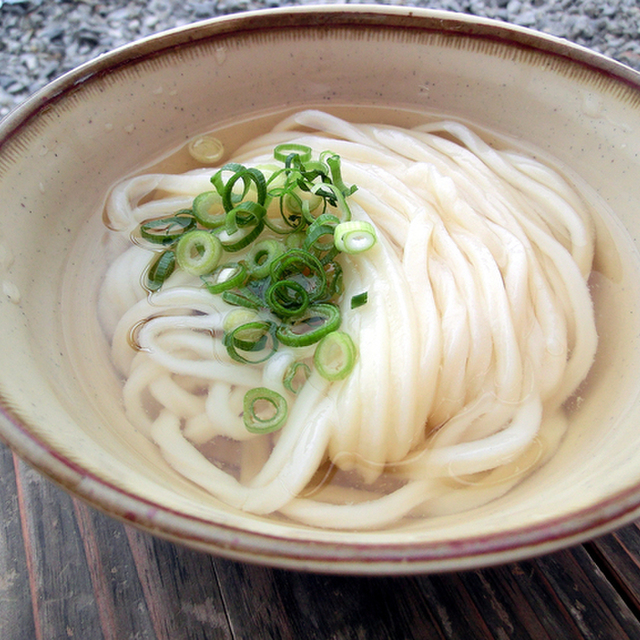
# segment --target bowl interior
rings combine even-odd
[[[640,94],[637,76],[621,66],[567,44],[504,25],[443,13],[398,9],[332,7],[257,13],[204,23],[156,37],[97,60],[44,90],[2,125],[0,153],[0,269],[0,348],[5,364],[0,373],[0,391],[5,413],[1,428],[6,441],[46,473],[104,509],[167,536],[230,555],[290,566],[350,566],[353,571],[394,563],[395,553],[413,561],[413,569],[466,567],[490,556],[502,560],[572,542],[631,517],[640,502],[640,402],[640,331],[638,257],[640,182]],[[306,107],[320,108],[353,120],[411,125],[435,114],[472,123],[553,160],[603,209],[604,222],[599,225],[594,287],[600,344],[596,364],[578,398],[573,425],[554,459],[505,496],[469,514],[440,517],[424,525],[377,532],[321,531],[240,513],[225,506],[171,470],[150,442],[132,431],[118,403],[120,384],[114,373],[97,384],[85,373],[93,368],[110,371],[108,349],[95,318],[96,295],[108,253],[100,214],[107,192],[118,179],[162,159],[197,134],[223,126],[241,143],[264,130],[285,114]]]

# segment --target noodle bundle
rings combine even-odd
[[[313,349],[282,346],[265,362],[246,365],[232,360],[222,342],[225,319],[234,307],[203,288],[200,279],[178,270],[151,296],[140,283],[151,254],[128,240],[140,223],[190,206],[195,196],[211,188],[211,169],[200,169],[181,175],[152,174],[132,177],[114,188],[107,205],[108,224],[129,244],[109,266],[100,295],[100,319],[112,346],[113,361],[123,379],[123,403],[132,425],[156,443],[171,467],[230,506],[260,515],[277,514],[307,525],[346,529],[380,528],[410,516],[436,516],[475,507],[500,496],[553,454],[568,424],[565,405],[587,375],[595,356],[597,337],[588,283],[594,252],[594,232],[589,213],[579,194],[557,172],[521,153],[493,148],[464,125],[443,120],[408,130],[390,126],[352,124],[322,112],[304,110],[234,153],[233,161],[250,167],[270,165],[275,144],[305,144],[318,154],[327,148],[341,157],[343,178],[358,187],[349,200],[353,219],[371,222],[379,240],[368,252],[340,255],[344,278],[341,301],[342,327],[358,348],[353,371],[343,380],[329,382],[313,369],[296,394],[283,384],[283,373],[296,361],[312,362]],[[286,398],[290,408],[283,428],[275,434],[253,434],[244,427],[242,398],[253,387],[271,388]],[[350,300],[367,291],[367,304],[351,309]]]

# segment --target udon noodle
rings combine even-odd
[[[133,177],[115,187],[107,204],[108,225],[130,244],[110,265],[100,295],[100,319],[111,343],[114,363],[122,377],[124,409],[133,426],[158,445],[166,461],[180,473],[232,507],[260,515],[276,514],[310,526],[359,529],[385,527],[407,516],[433,516],[470,509],[502,495],[555,452],[568,424],[567,400],[576,394],[594,359],[597,337],[588,283],[594,251],[594,231],[588,208],[576,190],[558,172],[517,151],[493,147],[464,125],[449,121],[432,122],[409,130],[391,126],[352,124],[319,111],[302,111],[234,153],[233,161],[249,166],[269,165],[275,145],[288,141],[309,145],[317,154],[328,148],[341,157],[343,178],[359,188],[350,198],[352,218],[372,222],[379,242],[366,253],[340,256],[344,273],[344,294],[341,299],[342,327],[354,340],[358,353],[354,369],[346,379],[331,383],[313,371],[296,395],[283,386],[283,373],[294,360],[311,359],[312,351],[281,347],[269,361],[251,366],[232,361],[221,343],[222,326],[231,306],[202,288],[199,279],[176,270],[159,292],[149,295],[140,283],[151,254],[129,240],[140,222],[190,207],[196,195],[211,188],[212,168],[197,169],[181,175],[152,174]],[[273,389],[287,398],[290,408],[285,426],[275,434],[257,435],[248,432],[241,417],[243,394],[256,385]],[[351,310],[349,300],[366,290],[368,303]]]

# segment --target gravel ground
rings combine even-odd
[[[297,4],[336,4],[332,1],[304,0],[159,0],[0,0],[0,117],[4,116],[33,92],[68,70],[113,48],[159,31],[208,18],[242,11]],[[391,0],[385,4],[418,6],[462,12],[501,20],[553,34],[581,44],[640,70],[640,8],[636,0],[402,0]]]

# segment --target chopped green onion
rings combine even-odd
[[[248,267],[252,277],[256,279],[260,279],[269,275],[273,261],[283,254],[285,250],[281,242],[273,239],[266,239],[254,244],[246,259]]]
[[[229,304],[257,311],[262,307],[262,300],[245,288],[240,292],[236,292],[228,290],[222,292],[221,296],[223,300]]]
[[[352,296],[350,303],[350,309],[354,309],[364,305],[368,302],[368,292],[362,292],[362,293]]]
[[[340,251],[359,253],[376,242],[375,228],[367,222],[351,222],[351,212],[346,200],[358,188],[344,184],[340,157],[331,151],[321,153],[318,160],[312,160],[312,150],[305,145],[286,143],[274,148],[274,158],[285,165],[272,164],[253,169],[238,163],[227,163],[210,178],[214,189],[194,197],[192,208],[161,219],[148,221],[140,226],[140,235],[156,244],[176,247],[155,258],[144,277],[148,290],[160,289],[176,266],[200,278],[207,290],[237,308],[225,316],[223,344],[231,358],[239,363],[256,364],[266,361],[283,345],[301,347],[319,343],[314,360],[325,350],[332,358],[326,365],[327,356],[320,359],[328,379],[342,379],[343,371],[353,367],[355,348],[347,335],[340,333],[341,315],[336,301],[344,292],[342,266],[334,259]],[[283,378],[283,387],[295,394],[311,373],[308,364],[297,362],[288,368]],[[247,413],[262,433],[270,419],[262,419],[254,410],[256,401],[270,401],[261,395],[252,403],[249,395]],[[284,238],[258,240],[265,226]],[[351,297],[351,308],[367,303],[365,292]],[[224,252],[241,252],[241,259],[235,261],[223,259]],[[191,146],[204,148],[205,141],[201,140]]]
[[[231,311],[225,315],[223,322],[223,329],[225,333],[229,333],[241,325],[258,320],[258,314],[253,310],[245,308],[239,308]]]
[[[280,280],[273,283],[267,290],[265,294],[265,301],[268,305],[273,313],[281,318],[285,318],[299,315],[305,312],[310,303],[309,296],[306,290],[300,283],[290,280]]]
[[[286,194],[283,199],[283,205],[288,212],[299,215],[306,211],[313,211],[319,207],[322,204],[323,200],[321,196],[311,193],[307,190],[306,192],[297,187]]]
[[[281,343],[287,346],[296,347],[308,346],[321,340],[324,336],[338,329],[341,322],[341,316],[338,307],[332,304],[318,304],[309,306],[304,316],[293,319],[289,324],[281,324],[276,331],[276,336]],[[302,333],[298,329],[303,329]]]
[[[342,380],[348,376],[354,368],[356,359],[357,351],[352,339],[347,333],[340,331],[333,331],[322,338],[315,350],[314,357],[314,364],[319,374],[326,379],[330,381],[337,381]]]
[[[215,164],[221,159],[224,154],[224,147],[221,141],[217,138],[211,135],[203,135],[195,138],[190,141],[187,146],[187,150],[193,159],[203,164]]]
[[[305,145],[293,143],[284,143],[275,147],[274,152],[274,158],[279,161],[285,163],[291,155],[295,155],[299,157],[301,162],[307,162],[311,160],[312,152],[311,148]]]
[[[377,241],[375,229],[369,222],[363,221],[347,221],[339,224],[335,229],[334,238],[335,245],[338,250],[346,253],[357,254],[370,249]]]
[[[275,337],[275,324],[268,321],[251,321],[238,326],[223,335],[223,344],[226,348],[229,355],[235,361],[247,364],[258,364],[269,359],[278,350],[278,343]],[[260,354],[254,359],[239,352]],[[268,348],[269,337],[271,340],[271,347]]]
[[[306,288],[311,303],[325,298],[327,289],[326,275],[322,264],[315,256],[306,251],[299,249],[291,249],[283,254],[272,263],[271,276],[273,281],[284,280],[296,280]]]
[[[284,240],[286,249],[302,249],[306,236],[305,231],[294,231],[285,236]]]
[[[211,182],[220,196],[222,197],[225,187],[224,177],[225,173],[230,173],[233,175],[240,171],[246,170],[245,166],[241,164],[232,162],[226,164],[217,171],[210,179]],[[237,200],[240,201],[241,197]]]
[[[306,182],[310,183],[319,178],[321,181],[325,182],[330,180],[330,169],[326,162],[325,162],[321,159],[315,161],[311,160],[304,163],[303,167],[301,167],[301,172],[303,177]]]
[[[198,222],[205,228],[214,229],[224,225],[226,218],[221,196],[215,191],[208,191],[200,194],[193,200],[193,213]]]
[[[250,245],[262,232],[264,228],[264,222],[262,219],[255,227],[245,228],[241,231],[231,234],[224,232],[218,236],[222,244],[222,248],[228,252],[236,252]]]
[[[343,276],[343,271],[341,265],[333,260],[324,264],[325,273],[327,277],[327,298],[330,299],[336,296],[341,296],[344,291]]]
[[[263,173],[259,170],[254,168],[248,168],[242,165],[235,163],[229,163],[221,168],[211,179],[218,192],[221,196],[224,208],[227,212],[233,209],[236,205],[244,199],[253,184],[256,189],[256,202],[264,206],[267,197],[266,180]],[[243,184],[243,190],[240,195],[234,192],[234,187],[240,179]],[[234,171],[233,175],[224,183],[222,177],[224,171]]]
[[[281,223],[277,222],[275,218],[269,216],[265,216],[264,220],[267,227],[277,234],[283,235],[287,234],[289,235],[302,229],[303,229],[306,223],[303,217],[297,214],[287,215],[280,202],[280,215],[283,222]]]
[[[218,294],[231,289],[243,286],[247,279],[248,273],[246,266],[242,261],[238,263],[225,263],[215,268],[211,273],[201,276],[201,279],[209,292],[213,294]]]
[[[303,244],[303,248],[308,251],[312,251],[323,265],[329,262],[337,255],[338,251],[335,247],[334,240],[334,231],[340,220],[333,214],[322,214],[311,223],[307,230],[305,239]],[[326,237],[331,238],[328,240],[321,240]]]
[[[330,168],[333,183],[342,193],[345,198],[353,194],[357,189],[357,185],[352,185],[351,187],[347,187],[343,181],[341,171],[341,160],[339,155],[334,154],[326,158],[326,162]]]
[[[230,235],[238,231],[238,228],[243,228],[249,226],[255,226],[259,224],[266,213],[266,209],[263,205],[250,201],[244,201],[226,213],[225,226],[226,232]]]
[[[322,214],[311,223],[307,230],[303,246],[307,250],[316,247],[321,250],[327,250],[334,247],[333,236],[336,226],[341,222],[338,218],[331,214]],[[325,236],[331,236],[331,241],[320,242],[320,239]]]
[[[190,210],[182,210],[171,216],[156,219],[148,221],[140,226],[140,233],[141,237],[155,244],[169,245],[173,243],[185,233],[193,229],[196,225],[196,220]]]
[[[297,394],[304,383],[309,378],[311,371],[310,367],[305,363],[301,362],[294,362],[288,367],[283,380],[283,386],[289,391],[295,394]],[[302,374],[298,374],[300,369],[302,370]],[[300,380],[301,375],[305,380]]]
[[[351,220],[351,211],[341,190],[336,185],[329,183],[321,183],[313,186],[311,191],[317,195],[321,195],[331,206],[335,207],[340,215],[341,222],[345,222]],[[313,222],[313,217],[306,217],[309,223]]]
[[[222,253],[222,247],[218,238],[208,231],[202,230],[193,230],[182,236],[178,242],[176,249],[176,259],[179,267],[188,273],[195,276],[200,276],[211,272],[217,265],[220,260]]]
[[[284,225],[278,225],[272,220],[269,221],[269,226],[275,233],[289,233],[303,228],[306,223],[301,213],[303,206],[302,200],[298,195],[294,193],[295,185],[288,182],[283,186],[269,191],[270,198],[278,198],[279,202],[279,212]]]
[[[246,428],[249,432],[257,434],[266,434],[277,430],[283,426],[286,421],[288,413],[287,403],[283,396],[272,390],[262,387],[258,387],[249,390],[244,396],[243,407],[243,420]],[[260,416],[261,413],[266,413],[265,417]]]
[[[153,260],[146,274],[144,287],[150,291],[156,291],[160,289],[164,283],[173,272],[176,264],[176,257],[174,251],[164,251]]]

